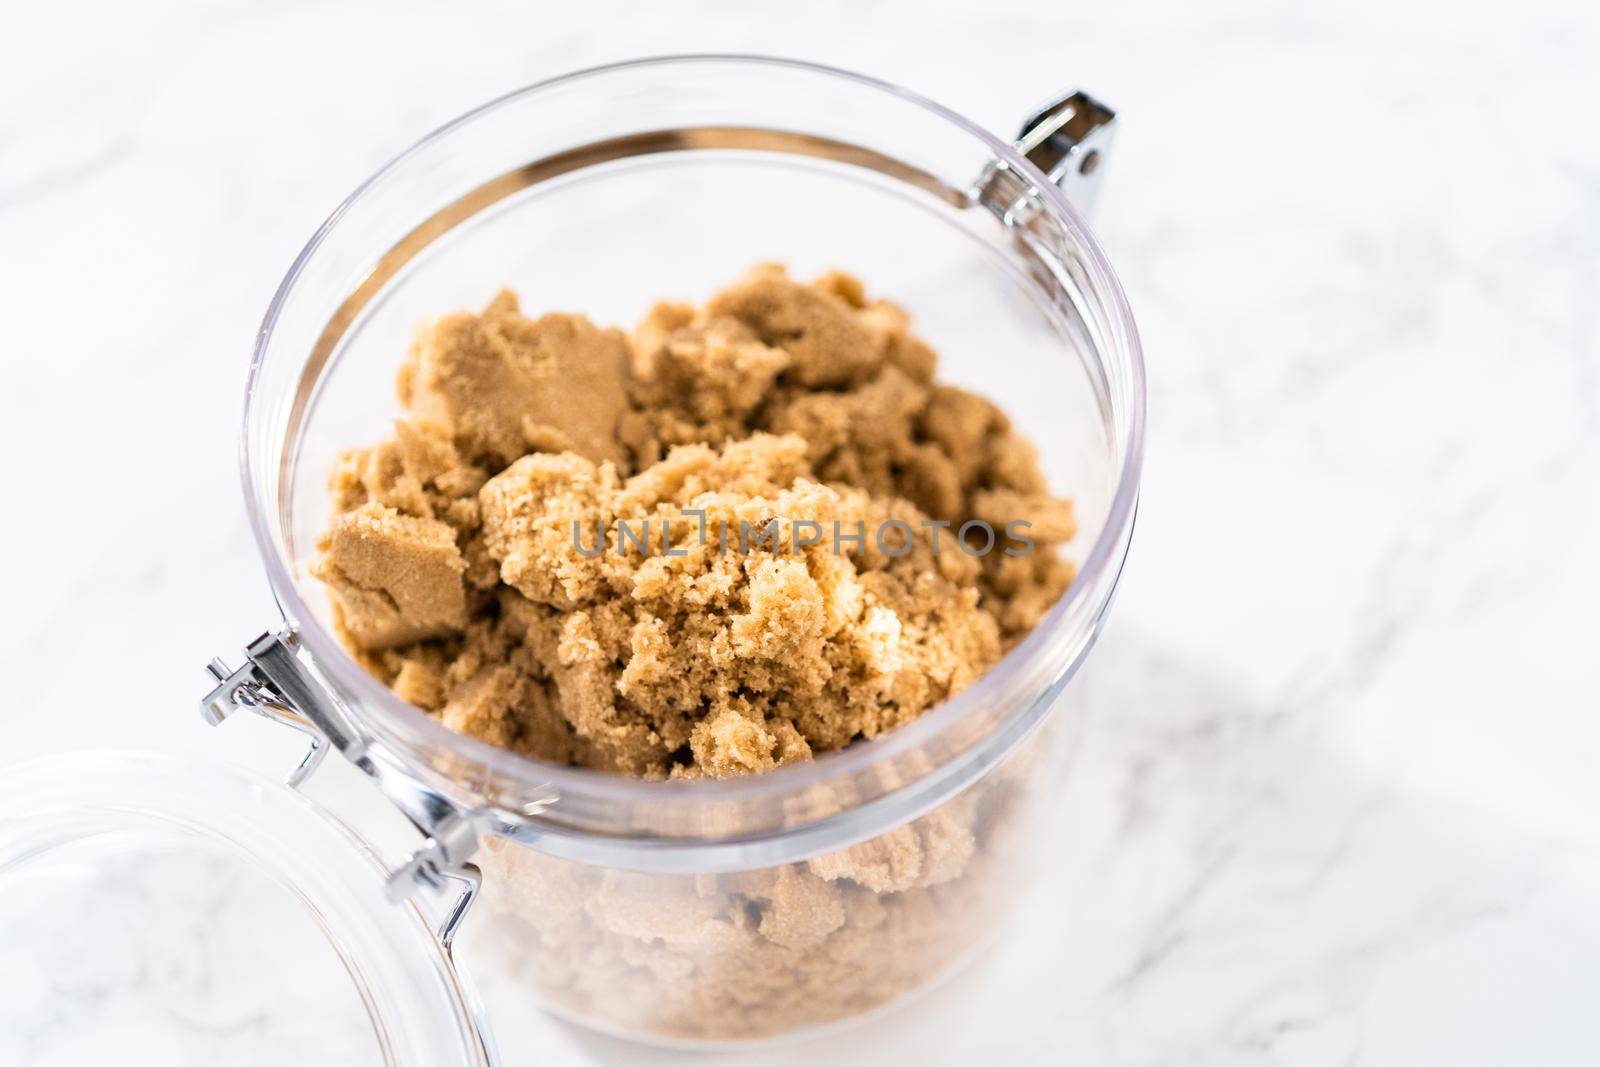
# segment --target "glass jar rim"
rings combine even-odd
[[[89,864],[97,876],[111,876],[128,860],[117,834],[161,832],[184,842],[183,848],[218,852],[253,869],[287,894],[334,953],[360,1002],[385,1065],[459,1063],[487,1067],[498,1062],[487,1019],[470,980],[417,905],[383,906],[387,868],[368,841],[301,792],[238,765],[166,751],[134,749],[82,749],[39,756],[0,769],[0,875],[25,872],[47,862],[63,847],[87,846],[72,862]]]
[[[427,134],[367,178],[325,220],[297,256],[276,291],[257,334],[246,392],[240,459],[250,525],[276,600],[314,662],[381,714],[361,717],[363,725],[396,742],[442,746],[508,779],[538,788],[634,803],[698,803],[767,799],[800,793],[817,784],[859,773],[942,735],[1003,693],[1034,689],[1044,666],[1063,683],[1087,651],[1087,642],[1073,661],[1062,663],[1050,651],[1066,643],[1063,629],[1070,616],[1088,628],[1090,644],[1120,572],[1136,510],[1143,451],[1145,380],[1141,346],[1128,302],[1106,257],[1063,192],[1007,142],[947,108],[915,92],[870,76],[801,60],[757,55],[693,54],[643,58],[602,65],[560,75],[506,93],[463,114]],[[260,396],[258,388],[276,323],[304,268],[347,213],[383,179],[454,132],[495,111],[553,89],[622,72],[686,65],[733,68],[777,68],[844,82],[899,98],[981,143],[994,160],[1022,176],[1046,208],[1083,247],[1088,287],[1104,300],[1110,330],[1107,345],[1126,359],[1126,425],[1122,428],[1118,469],[1105,520],[1073,583],[1028,636],[972,685],[913,720],[878,738],[758,775],[665,782],[640,779],[540,761],[458,732],[405,701],[361,668],[316,618],[300,594],[273,522],[279,502],[253,473],[251,430]]]

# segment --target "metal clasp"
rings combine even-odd
[[[1115,130],[1116,113],[1102,102],[1081,91],[1074,91],[1059,98],[1037,111],[1025,121],[1016,143],[1017,150],[1066,193],[1069,200],[1085,214],[1091,210],[1099,186],[1104,164]]]
[[[259,660],[268,661],[274,648],[285,643],[278,635],[264,634],[249,646],[245,663],[231,672],[219,658],[213,658],[206,669],[217,684],[201,703],[202,716],[209,725],[219,725],[236,710],[245,709],[301,732],[309,738],[309,747],[305,756],[285,777],[286,784],[295,789],[319,767],[329,748],[327,736],[305,717],[269,679]]]
[[[446,947],[476,893],[480,880],[478,869],[468,861],[479,846],[485,813],[453,802],[370,747],[362,734],[350,723],[333,697],[295,654],[298,643],[293,631],[263,634],[245,648],[246,663],[234,670],[214,658],[207,669],[216,685],[201,702],[202,717],[215,726],[242,708],[307,734],[311,744],[304,758],[285,778],[290,787],[298,787],[321,763],[329,747],[335,748],[373,780],[427,840],[388,876],[387,891],[391,900],[404,901],[422,887],[443,891],[449,881],[463,887],[438,930]]]
[[[1082,91],[1071,91],[1036,111],[1024,123],[1015,144],[1016,150],[1041,171],[1083,215],[1090,213],[1115,129],[1116,114],[1111,108]],[[1035,182],[1005,162],[996,160],[985,169],[970,194],[974,199],[1009,223],[1037,214]]]

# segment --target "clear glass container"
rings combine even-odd
[[[465,809],[488,813],[495,831],[477,857],[486,885],[464,926],[463,945],[521,981],[516,995],[603,1030],[648,1039],[706,1042],[763,1038],[871,1011],[948,970],[997,925],[1024,882],[1034,819],[1057,785],[1079,685],[1071,685],[1106,615],[1131,536],[1139,476],[1144,389],[1137,335],[1114,275],[1066,197],[1007,143],[923,98],[867,78],[789,61],[688,57],[623,64],[561,78],[500,98],[433,133],[366,182],[328,220],[293,264],[263,322],[250,375],[243,438],[243,470],[254,533],[301,662],[319,677],[369,753]],[[783,261],[799,277],[842,268],[910,311],[914,330],[940,354],[942,378],[992,398],[1038,446],[1053,489],[1075,500],[1077,581],[1035,631],[975,685],[891,734],[806,763],[740,779],[654,783],[539,762],[453,732],[364,673],[332,636],[327,598],[307,568],[330,511],[325,480],[340,450],[379,439],[396,413],[392,380],[417,322],[450,309],[481,306],[503,285],[516,289],[526,309],[581,311],[600,323],[634,323],[660,298],[702,300],[756,261]]]

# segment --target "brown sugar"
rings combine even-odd
[[[629,348],[620,330],[598,328],[581,316],[551,313],[532,320],[520,315],[516,295],[503,290],[480,315],[452,313],[422,326],[398,378],[399,397],[414,417],[446,426],[465,459],[502,466],[533,449],[570,450],[597,460],[620,459],[615,426],[628,405],[626,388]]]
[[[350,639],[367,649],[394,647],[460,630],[466,623],[466,604],[462,576],[466,567],[451,526],[430,517],[411,516],[372,501],[338,516],[319,544],[321,552],[316,572],[345,608],[343,615]]]
[[[856,279],[833,273],[807,286],[764,264],[701,307],[659,304],[630,338],[571,314],[524,318],[512,293],[501,292],[480,315],[456,312],[423,325],[398,378],[406,413],[389,441],[347,454],[332,477],[337,512],[313,566],[331,592],[345,639],[386,682],[454,727],[537,757],[653,777],[756,772],[879,735],[970,684],[1035,623],[1072,577],[1052,547],[1075,533],[1070,504],[1048,494],[1031,448],[988,400],[934,381],[936,359],[894,304],[868,301]],[[983,520],[997,544],[980,554],[958,540],[961,523]]]
[[[804,285],[775,265],[758,266],[703,306],[660,303],[629,336],[566,313],[527,318],[504,291],[480,314],[456,312],[423,325],[398,376],[403,414],[389,439],[344,455],[330,478],[335,512],[312,567],[327,586],[344,643],[385,684],[453,729],[539,759],[649,778],[722,777],[764,772],[883,735],[972,684],[1032,629],[1074,577],[1057,548],[1077,532],[1070,503],[1049,493],[1032,447],[990,401],[936,380],[937,356],[911,332],[907,314],[838,272]],[[921,981],[974,939],[1001,872],[1018,773],[1013,768],[880,837],[784,867],[714,876],[652,876],[587,867],[490,841],[488,912],[511,930],[500,942],[546,996],[576,1013],[689,1037],[753,1036],[862,1011]]]

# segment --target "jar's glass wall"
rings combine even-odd
[[[1040,825],[1059,793],[1065,748],[1076,740],[1076,716],[1060,715],[1035,734],[988,775],[934,809],[885,835],[797,863],[718,874],[646,874],[561,860],[506,842],[494,842],[481,859],[486,887],[457,951],[476,973],[494,975],[484,994],[494,1018],[517,1020],[532,1003],[600,1030],[659,1041],[705,1043],[764,1039],[867,1014],[927,985],[980,949],[1016,903],[1039,855]]]

